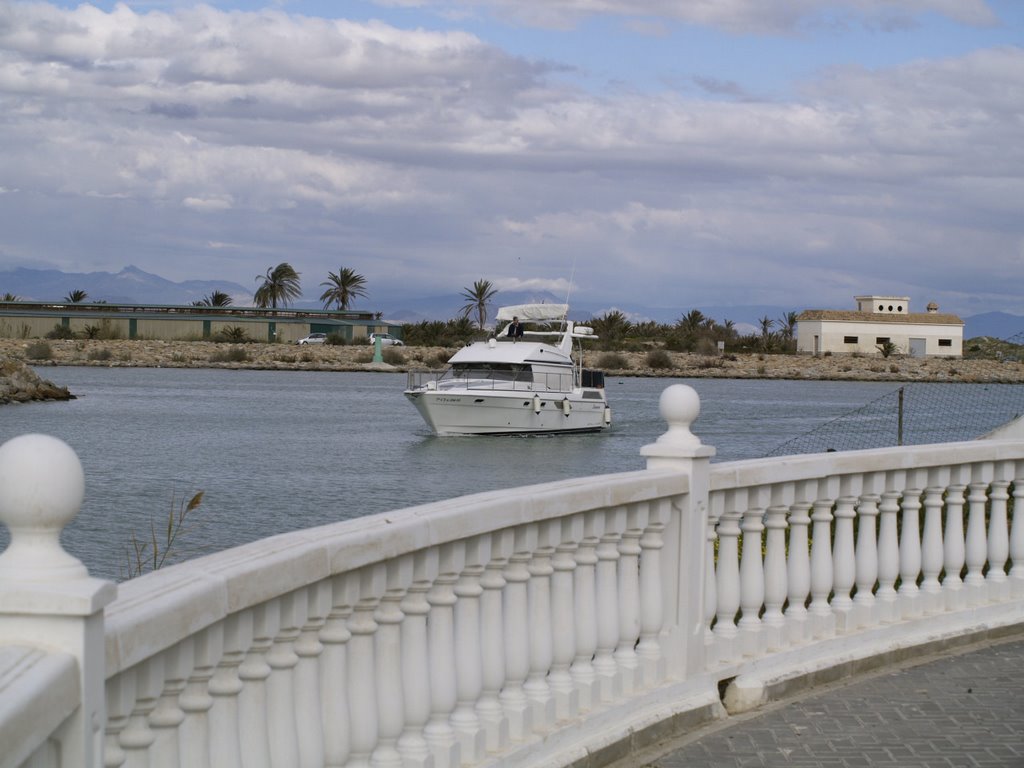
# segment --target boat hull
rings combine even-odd
[[[411,390],[404,392],[431,429],[438,435],[470,435],[547,434],[582,432],[597,432],[610,427],[610,415],[603,391],[583,389],[567,393],[548,393],[543,396],[518,391],[500,392],[425,390]]]

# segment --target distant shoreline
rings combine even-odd
[[[0,356],[20,360],[32,366],[62,366],[204,368],[267,370],[367,371],[401,372],[412,369],[440,369],[456,348],[424,347],[403,347],[385,351],[390,355],[396,353],[402,358],[393,364],[372,362],[373,348],[368,345],[223,344],[210,342],[129,340],[46,340],[52,356],[48,359],[33,359],[28,356],[29,347],[41,340],[0,339]],[[626,367],[603,369],[611,376],[862,381],[994,383],[1024,384],[1024,362],[951,358],[872,357],[749,354],[714,356],[669,352],[672,367],[652,369],[646,365],[646,353],[586,351],[585,366],[600,369],[603,355],[616,355],[626,362]]]

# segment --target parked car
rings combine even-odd
[[[387,346],[391,345],[398,346],[404,346],[404,342],[401,340],[387,333],[371,333],[368,337],[369,344],[374,345],[379,338],[382,346]]]
[[[312,333],[305,337],[298,340],[297,344],[301,345],[306,344],[321,344],[326,342],[327,334],[323,333]]]

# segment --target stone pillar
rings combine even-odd
[[[0,647],[11,645],[33,646],[45,651],[65,653],[77,659],[81,697],[79,709],[73,714],[61,749],[71,763],[89,768],[102,766],[103,735],[106,723],[104,607],[116,597],[115,584],[90,577],[85,566],[60,546],[60,533],[76,517],[84,497],[84,474],[77,455],[66,443],[56,438],[36,433],[10,439],[0,447],[0,520],[10,530],[10,544],[0,556]],[[16,765],[22,761],[7,753]]]
[[[673,470],[690,476],[689,493],[679,498],[676,503],[678,516],[666,526],[663,559],[665,578],[665,604],[663,637],[671,674],[686,676],[702,670],[704,663],[704,632],[705,564],[709,507],[709,464],[715,448],[702,445],[700,439],[689,430],[700,414],[700,401],[696,391],[687,385],[675,384],[664,389],[659,401],[660,412],[668,425],[668,430],[653,443],[642,447],[641,455],[646,457],[648,470]]]

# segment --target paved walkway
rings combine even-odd
[[[786,766],[793,768],[921,768],[1024,768],[1024,640],[1019,639],[978,647],[826,687],[705,728],[630,761],[629,766],[659,768]]]

